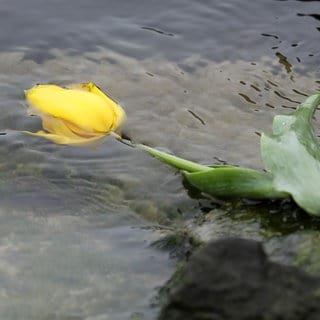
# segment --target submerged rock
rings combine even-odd
[[[275,263],[268,260],[261,243],[255,241],[240,239],[227,239],[212,242],[195,254],[185,268],[182,274],[180,284],[170,290],[168,302],[161,312],[159,319],[164,320],[256,320],[313,320],[320,319],[320,278],[315,278],[296,268]]]

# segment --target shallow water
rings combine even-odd
[[[131,139],[164,149],[184,157],[204,163],[225,162],[260,168],[259,132],[270,130],[273,116],[278,113],[287,113],[308,95],[320,90],[318,1],[230,1],[226,3],[211,1],[84,1],[52,2],[12,0],[0,2],[0,110],[1,139],[0,150],[1,189],[0,278],[1,287],[0,318],[10,319],[154,319],[158,311],[153,302],[158,289],[172,274],[175,264],[167,253],[149,245],[166,234],[166,228],[183,228],[188,225],[206,241],[217,236],[240,235],[264,240],[270,253],[278,260],[292,263],[292,249],[300,246],[299,226],[284,232],[278,221],[272,224],[269,215],[270,207],[252,217],[246,210],[230,216],[225,206],[217,213],[209,199],[194,198],[183,185],[179,174],[144,153],[107,138],[98,146],[87,148],[54,145],[50,141],[26,135],[22,130],[37,131],[41,126],[39,118],[27,116],[23,91],[37,83],[69,83],[94,81],[122,104],[129,116],[124,131]],[[303,227],[311,232],[309,221]],[[205,221],[195,226],[199,217]],[[319,129],[317,115],[314,124]]]

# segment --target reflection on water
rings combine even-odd
[[[199,230],[206,236],[206,223],[211,223],[209,230],[222,231],[223,235],[251,235],[263,240],[267,237],[257,219],[262,219],[268,230],[279,223],[268,216],[270,207],[256,219],[248,216],[247,209],[242,209],[230,217],[226,210],[212,211],[212,202],[199,196],[192,197],[175,171],[140,151],[124,145],[108,136],[99,146],[83,148],[54,145],[49,141],[24,134],[23,130],[35,131],[41,128],[40,118],[27,116],[23,91],[37,83],[56,83],[60,85],[79,82],[95,82],[123,105],[129,117],[123,132],[133,140],[149,144],[202,163],[225,162],[260,168],[259,133],[270,130],[273,116],[279,113],[288,113],[308,95],[320,90],[317,18],[313,18],[315,3],[290,2],[291,11],[285,1],[244,1],[240,8],[237,1],[221,2],[213,5],[211,1],[144,1],[106,1],[79,1],[75,3],[56,0],[45,5],[39,0],[31,0],[25,10],[12,10],[22,6],[22,1],[14,0],[1,4],[0,19],[0,50],[0,199],[1,203],[0,216],[0,319],[127,319],[131,318],[154,319],[157,311],[149,306],[157,288],[167,280],[174,267],[167,254],[148,246],[172,228],[192,225],[189,221],[205,219]],[[280,259],[287,256],[290,244],[276,240],[270,246],[281,250]],[[20,31],[8,35],[7,29]],[[298,230],[293,228],[282,236]],[[317,129],[319,116],[314,119]],[[202,206],[207,200],[208,208]]]

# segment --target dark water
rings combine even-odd
[[[299,213],[293,218],[275,205],[264,210],[236,208],[236,213],[227,207],[215,209],[210,200],[192,197],[184,187],[179,174],[146,155],[108,138],[98,147],[82,148],[55,145],[48,141],[26,135],[23,130],[37,131],[41,126],[39,119],[27,115],[23,91],[37,83],[68,83],[93,81],[123,104],[129,118],[123,131],[136,141],[159,147],[190,159],[205,163],[224,161],[252,167],[262,167],[259,152],[259,132],[270,130],[272,118],[276,113],[288,113],[308,95],[320,90],[320,41],[319,1],[232,0],[228,1],[136,1],[72,0],[68,1],[13,0],[0,2],[0,132],[0,201],[0,319],[155,319],[158,308],[153,306],[157,290],[170,277],[176,262],[169,259],[169,252],[158,250],[150,245],[172,229],[189,227],[203,239],[208,240],[218,236],[239,235],[263,240],[275,258],[290,264],[297,252],[313,242],[317,248],[317,224]],[[301,259],[307,268],[311,263],[307,254],[320,257],[310,249]],[[318,118],[314,118],[317,131],[319,129]]]
[[[319,36],[319,1],[265,1],[261,0],[252,2],[236,0],[220,2],[207,0],[195,1],[184,0],[166,1],[144,1],[140,0],[124,1],[83,0],[73,1],[51,0],[53,1],[29,0],[25,2],[19,0],[1,1],[0,17],[2,31],[0,35],[1,51],[21,50],[27,57],[40,62],[50,57],[49,50],[53,48],[65,49],[69,54],[80,54],[87,51],[95,51],[98,46],[139,59],[149,58],[159,55],[166,59],[178,62],[195,54],[214,61],[256,60],[265,55],[273,55],[275,51],[279,51],[295,64],[300,64],[302,68],[313,68],[319,64],[318,46]]]

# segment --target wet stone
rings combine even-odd
[[[261,243],[255,241],[234,238],[211,242],[193,256],[182,272],[179,284],[169,290],[168,302],[161,312],[159,319],[164,320],[241,320],[313,320],[320,319],[320,278],[313,277],[295,267],[287,266],[270,261],[263,250]]]

